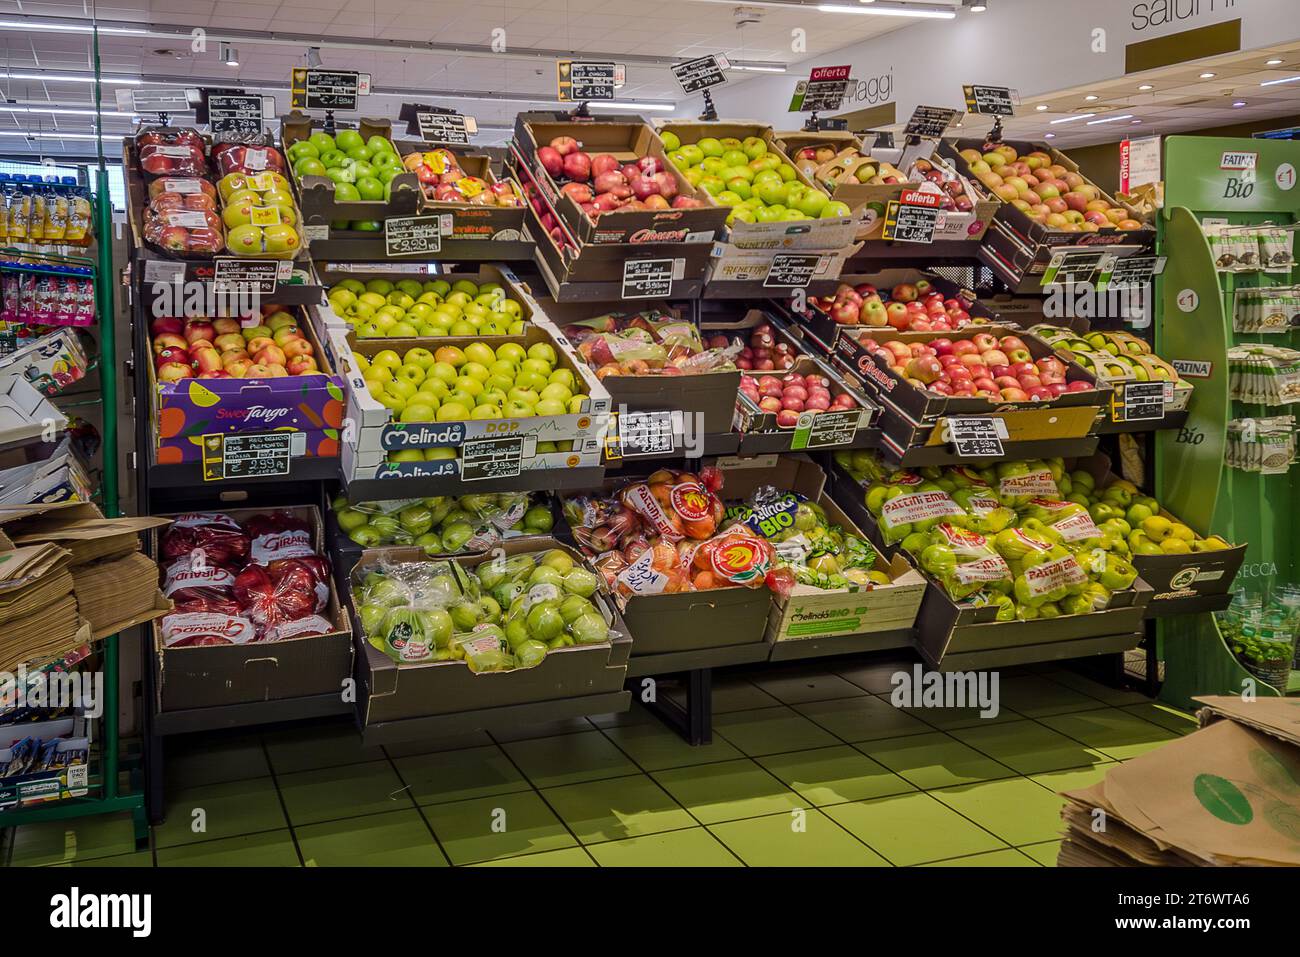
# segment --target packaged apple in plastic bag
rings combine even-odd
[[[705,468],[699,474],[669,469],[659,469],[642,482],[636,482],[624,488],[620,494],[622,503],[640,516],[655,533],[671,541],[687,538],[698,540],[707,539],[715,533],[725,517],[725,509],[717,494],[722,485],[722,474],[715,468]]]
[[[249,619],[257,625],[261,634],[269,627],[308,616],[322,610],[326,604],[317,588],[317,581],[311,569],[302,562],[282,562],[275,570],[259,564],[249,564],[236,576],[233,588],[234,598]]]
[[[223,141],[213,146],[210,155],[219,177],[231,173],[256,174],[269,170],[284,175],[286,171],[286,165],[283,157],[279,150],[266,144],[263,138],[256,139],[250,138],[242,142],[235,142],[223,136]]]
[[[143,129],[134,136],[141,169],[150,176],[205,176],[208,171],[205,155],[206,145],[201,135],[189,128],[153,127]]]
[[[702,543],[694,550],[691,561],[693,587],[698,590],[738,586],[757,588],[766,586],[766,577],[774,564],[775,552],[771,544],[744,525],[738,525]]]
[[[163,533],[161,551],[164,559],[169,560],[185,557],[193,559],[196,552],[201,553],[204,562],[231,567],[241,567],[249,553],[250,537],[235,519],[223,513],[197,512],[177,515]]]
[[[1004,593],[1009,592],[1013,586],[1014,580],[1008,564],[983,535],[945,523],[941,523],[928,532],[928,543],[917,557],[921,567],[941,584],[950,597],[960,601],[985,590]]]
[[[925,533],[944,521],[957,527],[966,523],[966,512],[941,486],[912,472],[904,471],[890,475],[887,481],[871,486],[866,493],[865,502],[868,511],[877,517],[881,534],[887,544],[902,542],[911,535]]]
[[[511,653],[503,629],[494,625],[484,625],[469,633],[457,636],[453,641],[453,652],[455,657],[463,659],[471,671],[476,674],[514,670],[519,663],[515,655]],[[531,646],[528,650],[531,667],[541,662]]]

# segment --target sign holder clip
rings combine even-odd
[[[709,90],[703,90],[704,110],[698,119],[710,122],[718,120],[718,115]]]

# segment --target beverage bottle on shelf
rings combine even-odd
[[[0,246],[8,244],[9,237],[8,226],[8,204],[12,186],[9,175],[0,173]]]
[[[63,244],[67,241],[66,236],[69,219],[70,198],[75,180],[70,177],[64,177],[57,183],[50,184],[45,210],[44,236],[46,243]]]
[[[29,176],[29,182],[31,186],[31,202],[29,213],[27,232],[29,242],[39,244],[46,242],[45,235],[46,209],[50,187],[39,176]]]
[[[68,191],[68,219],[65,240],[70,245],[86,246],[90,244],[93,207],[89,186],[74,184]]]
[[[31,207],[31,194],[27,176],[18,175],[14,177],[14,191],[8,208],[8,232],[9,240],[13,243],[26,243],[29,238],[28,226]]]

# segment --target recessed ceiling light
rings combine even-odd
[[[1204,72],[1199,75],[1200,79],[1210,79],[1215,78],[1217,74],[1213,72]]]
[[[1143,121],[1139,119],[1135,119],[1131,121],[1131,125],[1138,125],[1142,123]]]
[[[1143,84],[1138,87],[1138,91],[1149,91],[1153,89],[1153,86],[1150,84]]]
[[[1056,134],[1054,133],[1049,132],[1045,134],[1045,138],[1056,138]]]
[[[1248,104],[1244,101],[1236,101],[1231,105],[1235,108],[1245,107]]]
[[[1036,110],[1041,112],[1049,109],[1049,106],[1046,104],[1040,104],[1036,106]]]
[[[1282,64],[1283,60],[1279,58],[1272,58],[1266,61],[1266,65],[1273,66]]]
[[[1091,102],[1099,99],[1099,95],[1089,94],[1084,97],[1085,101]]]

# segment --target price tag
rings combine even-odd
[[[823,270],[823,257],[817,254],[804,254],[782,253],[774,256],[763,283],[764,287],[789,287],[802,288],[807,287],[817,273]]]
[[[169,113],[186,112],[190,110],[189,91],[183,88],[166,88],[144,89],[138,88],[129,91],[129,99],[133,113]]]
[[[1085,251],[1081,252],[1054,253],[1045,270],[1041,282],[1041,286],[1064,285],[1081,283],[1090,281],[1097,272],[1103,258],[1108,254],[1103,251]]]
[[[477,125],[474,118],[458,114],[448,114],[422,111],[416,113],[416,120],[420,138],[428,143],[459,145],[468,145],[472,134],[477,133]]]
[[[388,256],[420,255],[440,252],[442,232],[440,216],[415,216],[390,218],[385,220],[384,227],[386,251]]]
[[[671,69],[678,83],[687,95],[725,83],[727,79],[724,71],[730,66],[724,56],[709,55],[674,64]]]
[[[250,220],[251,224],[261,227],[279,225],[281,221],[280,210],[278,206],[271,206],[267,207],[250,207]]]
[[[801,80],[797,83],[789,112],[812,112],[833,111],[841,109],[851,70],[850,66],[812,68],[808,81]]]
[[[595,100],[614,100],[616,88],[621,85],[624,69],[621,65],[611,62],[590,62],[566,60],[558,60],[557,65],[557,77],[558,99],[563,102],[581,102]]]
[[[671,292],[674,270],[674,259],[656,259],[654,260],[628,260],[624,262],[622,286],[622,299],[668,298]]]
[[[983,115],[1014,116],[1015,96],[1010,88],[973,85],[965,85],[963,91],[968,112]]]
[[[972,458],[999,458],[1005,456],[1002,440],[1008,436],[1005,424],[1002,420],[984,416],[975,417],[952,417],[948,419],[948,429],[950,441],[957,456]]]
[[[229,94],[210,94],[207,101],[208,122],[214,137],[219,141],[228,136],[259,136],[264,132],[263,119],[264,115],[263,98],[259,95]]]
[[[859,409],[839,412],[802,413],[797,421],[791,444],[791,450],[824,448],[847,445],[853,441],[860,426],[862,413]]]
[[[305,450],[305,432],[282,432],[239,434],[215,434],[203,436],[202,464],[204,481],[289,475],[293,454],[301,455]]]
[[[621,456],[671,454],[676,448],[675,436],[681,434],[681,414],[667,410],[657,411],[631,411],[622,413],[618,418],[618,444]]]
[[[883,232],[884,240],[926,244],[932,243],[940,211],[935,207],[900,203],[896,201],[891,201],[887,204]]]
[[[291,104],[294,109],[347,110],[357,110],[359,97],[370,92],[371,75],[352,71],[294,68],[291,75]]]
[[[213,291],[230,292],[244,289],[264,295],[273,294],[279,282],[287,280],[292,272],[292,262],[288,260],[246,260],[220,257],[214,260],[213,279]]]
[[[521,473],[525,436],[512,436],[497,438],[466,440],[461,449],[461,481],[472,481],[516,477]]]
[[[1116,421],[1150,421],[1162,419],[1165,414],[1165,404],[1172,396],[1172,383],[1162,381],[1126,383],[1123,390],[1122,405],[1117,405],[1114,410]]]
[[[1109,288],[1115,289],[1140,287],[1149,284],[1155,276],[1163,272],[1166,262],[1166,256],[1131,256],[1115,260],[1108,271],[1103,271],[1098,281],[1097,287],[1099,291]]]
[[[925,106],[918,106],[909,120],[905,128],[906,134],[923,138],[934,139],[941,137],[954,122],[959,114],[958,110]]]

